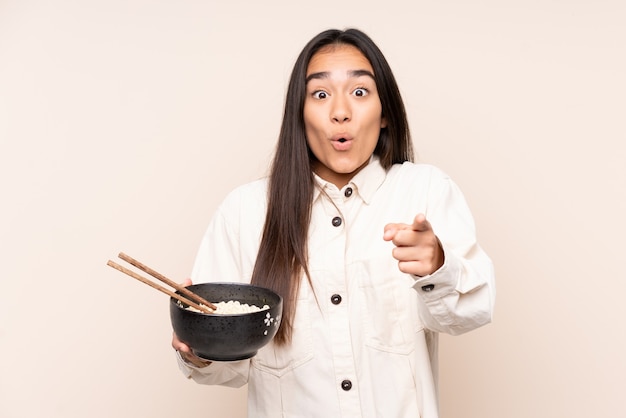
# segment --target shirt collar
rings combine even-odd
[[[354,191],[358,193],[366,204],[370,203],[374,195],[386,178],[386,172],[380,163],[379,159],[376,155],[372,155],[368,164],[352,178],[348,185],[354,189]],[[314,177],[316,186],[314,190],[313,200],[315,201],[319,196],[322,190],[331,187],[335,187],[332,183],[328,182],[315,174]]]

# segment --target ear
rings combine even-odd
[[[381,129],[386,128],[387,126],[387,119],[384,117],[382,117],[381,120],[381,126],[380,124]]]

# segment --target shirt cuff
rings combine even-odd
[[[175,353],[178,364],[180,370],[187,378],[191,378],[191,376],[194,371],[198,371],[201,373],[206,372],[214,362],[204,367],[197,367],[192,364],[185,361],[179,351],[176,351]]]
[[[459,279],[463,268],[461,260],[453,253],[444,250],[444,264],[437,270],[431,274],[426,276],[418,276],[412,275],[415,281],[412,287],[427,301],[432,301],[440,299],[445,296],[456,292]]]

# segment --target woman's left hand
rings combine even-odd
[[[425,215],[419,213],[414,219],[413,224],[393,223],[385,225],[383,239],[387,241],[392,241],[395,246],[392,253],[393,257],[398,260],[398,264],[400,271],[418,276],[425,276],[433,273],[443,265],[444,261],[444,254],[441,245],[430,224],[426,219]]]

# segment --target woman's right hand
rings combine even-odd
[[[192,351],[188,345],[179,340],[175,333],[173,333],[172,342],[172,346],[180,355],[183,360],[187,363],[200,368],[208,366],[211,362],[203,359],[195,355]]]
[[[188,363],[200,368],[208,366],[212,362],[203,359],[195,355],[192,351],[190,347],[179,339],[175,333],[173,333],[172,340],[172,346],[180,355],[183,360]],[[187,279],[180,284],[185,287],[186,287],[192,284],[191,279]]]

